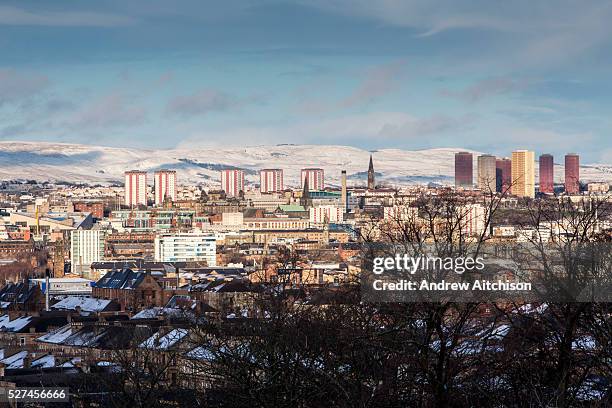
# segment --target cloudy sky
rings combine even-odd
[[[345,144],[369,149],[394,148],[464,147],[506,156],[517,147],[558,154],[576,150],[589,162],[612,163],[612,4],[608,1],[523,1],[387,0],[233,1],[99,0],[94,2],[5,0],[0,3],[0,139],[75,142],[116,146],[168,148],[198,145],[243,145],[288,143]]]

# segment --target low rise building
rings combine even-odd
[[[92,287],[93,281],[82,278],[49,278],[49,296],[68,295],[90,295],[92,292]],[[46,279],[40,278],[36,279],[32,279],[40,288],[43,293],[46,293],[47,289],[46,284]]]

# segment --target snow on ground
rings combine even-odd
[[[455,152],[466,150],[457,147],[417,150],[384,149],[371,152],[353,147],[328,145],[289,145],[180,149],[166,149],[152,150],[128,148],[117,148],[72,144],[33,142],[0,142],[0,177],[6,180],[33,179],[40,181],[62,181],[106,184],[123,182],[123,172],[132,169],[151,171],[163,168],[173,169],[178,172],[179,183],[203,184],[213,188],[218,187],[220,167],[231,166],[246,169],[246,183],[258,183],[258,170],[265,168],[280,168],[284,170],[285,184],[289,187],[298,187],[300,183],[300,169],[304,167],[322,167],[325,171],[325,181],[327,185],[339,185],[341,169],[347,170],[349,185],[364,185],[370,153],[373,155],[375,171],[379,175],[377,181],[393,185],[424,184],[431,182],[449,184],[453,182]],[[612,164],[586,164],[581,167],[581,179],[585,181],[612,181]],[[563,166],[559,164],[555,166],[555,180],[560,183],[563,178]],[[562,157],[556,157],[557,162],[562,162]]]

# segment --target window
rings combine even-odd
[[[26,338],[24,337],[20,337],[19,340],[19,344],[20,346],[24,346],[26,342]]]

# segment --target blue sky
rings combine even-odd
[[[612,3],[564,1],[539,2],[344,0],[276,1],[235,0],[228,2],[146,0],[78,2],[57,0],[50,2],[20,0],[0,2],[0,139],[54,141],[157,148],[288,143],[341,144],[371,149],[394,148],[464,147],[507,156],[512,149],[527,148],[559,156],[570,151],[578,151],[587,162],[612,163],[612,79]]]

